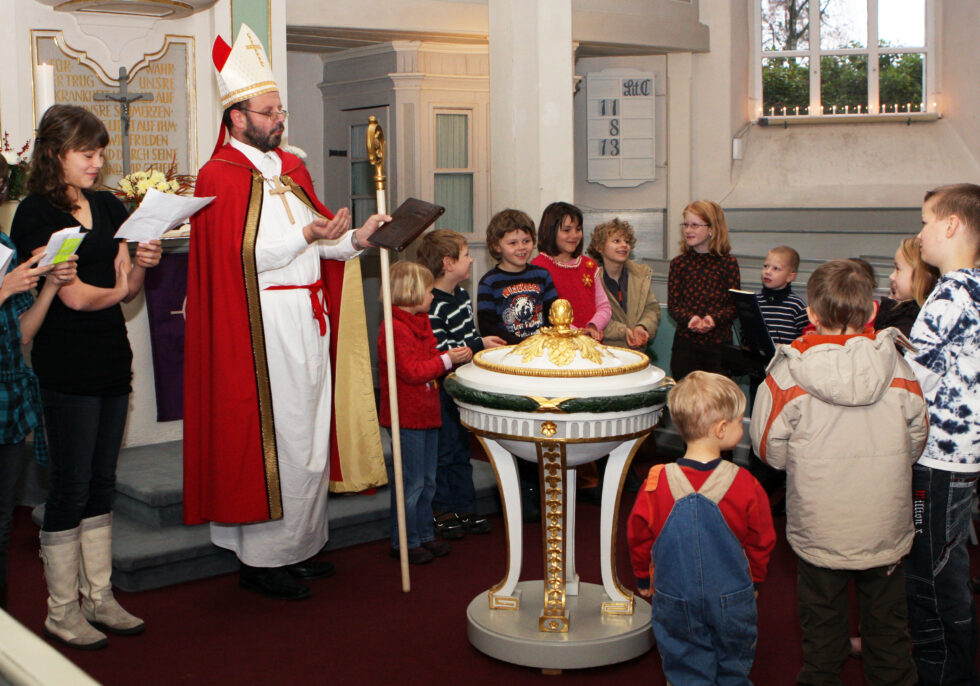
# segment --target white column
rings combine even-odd
[[[491,214],[508,207],[524,210],[537,222],[545,206],[556,200],[573,201],[574,186],[573,143],[573,65],[571,31],[571,0],[489,0],[490,68],[490,125]]]
[[[696,198],[692,197],[692,152],[694,148],[694,140],[691,122],[692,116],[692,91],[693,57],[691,53],[668,53],[667,58],[667,121],[669,134],[667,138],[667,244],[666,257],[669,259],[678,253],[680,234],[679,224],[683,220],[682,209]]]

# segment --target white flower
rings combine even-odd
[[[11,151],[3,151],[2,154],[6,162],[11,166],[17,165],[20,161],[19,157],[15,152]]]

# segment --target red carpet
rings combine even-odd
[[[556,684],[642,683],[659,686],[665,683],[656,651],[629,662],[607,667],[564,672],[560,677],[545,677],[537,670],[508,664],[488,657],[472,648],[466,637],[465,608],[472,599],[503,577],[505,538],[501,519],[495,516],[493,533],[454,542],[451,556],[412,570],[412,592],[401,593],[398,562],[387,557],[387,542],[379,541],[329,554],[339,571],[332,579],[312,581],[313,598],[298,602],[273,601],[239,589],[234,574],[153,591],[117,595],[125,607],[147,620],[148,630],[139,637],[110,637],[109,648],[91,653],[63,648],[62,653],[105,685],[208,684],[465,684],[469,686],[552,682]],[[752,678],[759,685],[791,685],[801,660],[795,594],[795,559],[781,533],[759,601],[760,637]],[[40,632],[45,612],[45,593],[37,550],[37,533],[26,508],[18,508],[11,543],[9,612],[29,629]],[[583,504],[579,509],[578,564],[582,580],[599,583],[598,557],[585,554],[598,546],[598,508]],[[527,524],[524,578],[541,578],[540,526]],[[633,496],[626,494],[621,515],[618,566],[624,584],[632,583],[625,542],[625,521]],[[849,659],[844,671],[844,683],[863,684],[859,660]]]

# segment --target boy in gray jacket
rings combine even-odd
[[[874,318],[873,283],[865,271],[852,260],[834,260],[819,267],[807,281],[808,315],[817,332],[778,349],[755,401],[750,433],[756,453],[771,466],[787,471],[787,539],[798,558],[798,601],[803,634],[803,665],[796,681],[800,684],[836,684],[849,649],[849,583],[855,580],[863,641],[863,669],[869,684],[915,684],[916,672],[910,654],[903,560],[913,540],[911,488],[912,466],[923,449],[928,431],[925,402],[913,373],[896,348],[896,340],[905,340],[895,328],[864,334],[866,324]]]

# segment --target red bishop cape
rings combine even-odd
[[[204,522],[249,523],[282,518],[275,430],[267,370],[257,272],[254,252],[263,196],[261,175],[241,152],[224,144],[200,170],[194,195],[217,197],[192,219],[186,309],[184,409],[184,522],[191,525]],[[330,488],[335,491],[359,491],[386,483],[373,390],[358,259],[347,261],[321,260],[328,299],[334,391],[331,423]],[[283,179],[309,208],[329,218],[334,215],[316,199],[310,174],[296,156],[276,148],[282,161]]]

